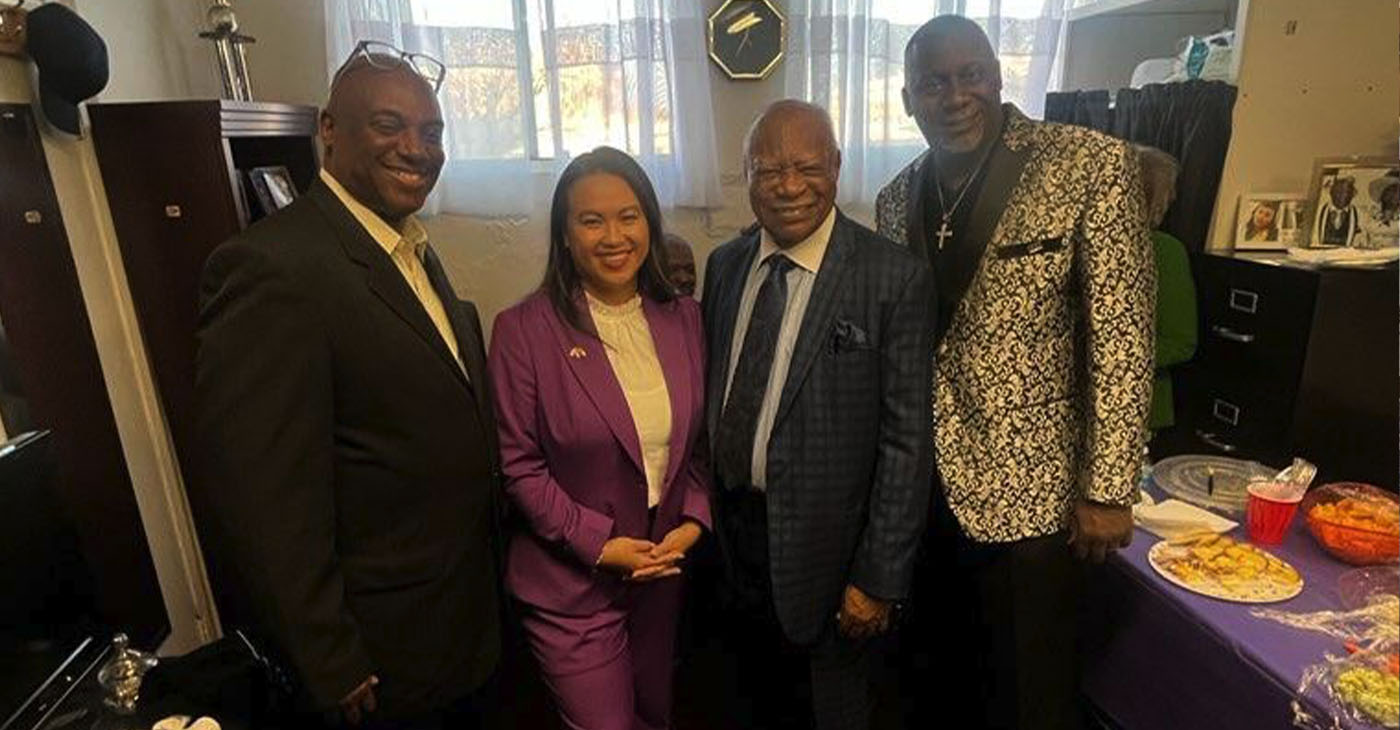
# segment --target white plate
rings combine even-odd
[[[1154,571],[1170,582],[1184,589],[1224,601],[1255,604],[1273,603],[1288,600],[1298,595],[1304,587],[1304,580],[1290,564],[1265,551],[1248,544],[1226,538],[1222,538],[1261,553],[1270,559],[1286,566],[1299,576],[1297,582],[1289,582],[1260,577],[1233,587],[1228,587],[1211,578],[1206,578],[1199,581],[1186,581],[1167,569],[1166,565],[1174,559],[1183,557],[1189,553],[1189,546],[1174,545],[1169,541],[1163,540],[1154,545],[1148,553],[1148,560]]]

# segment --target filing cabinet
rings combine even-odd
[[[1295,455],[1318,464],[1323,480],[1365,480],[1395,491],[1400,464],[1400,442],[1397,438],[1400,367],[1400,280],[1395,267],[1368,269],[1303,267],[1278,254],[1203,255],[1196,258],[1195,267],[1200,316],[1197,356],[1178,376],[1180,425],[1176,452],[1217,453],[1283,466]]]

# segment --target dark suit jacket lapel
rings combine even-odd
[[[477,328],[469,322],[464,304],[458,298],[446,275],[441,262],[430,245],[425,249],[423,263],[430,283],[442,304],[448,317],[450,326],[458,345],[458,349],[467,377],[463,381],[475,390],[477,384],[484,382],[485,368],[483,343],[478,340]]]
[[[402,321],[421,337],[451,371],[456,379],[465,387],[466,380],[457,362],[424,308],[390,257],[325,184],[318,180],[307,193],[341,232],[340,239],[347,256],[365,268],[368,286]]]
[[[932,190],[928,185],[930,180],[933,156],[930,152],[925,152],[910,169],[910,179],[908,183],[908,198],[905,241],[912,250],[927,261],[931,259],[925,232],[926,207],[929,203]]]
[[[718,321],[710,324],[718,328],[714,349],[709,353],[710,361],[719,365],[710,367],[712,376],[707,385],[707,420],[709,433],[713,435],[716,431],[724,400],[728,374],[732,364],[730,360],[740,306],[749,271],[757,254],[761,234],[756,229],[741,242],[738,252],[727,262],[729,270],[718,272],[712,281],[723,286],[719,291],[702,293],[706,297],[717,296]]]
[[[430,244],[425,250],[423,263],[430,282],[442,303],[447,314],[467,376],[461,380],[473,394],[478,416],[483,426],[489,448],[493,456],[497,454],[498,440],[490,396],[485,359],[485,344],[483,340],[479,316],[474,305],[457,297],[434,250]]]
[[[840,287],[848,269],[854,243],[849,221],[838,212],[825,255],[812,288],[791,360],[774,421],[775,430],[790,409],[794,399],[832,327],[838,304]]]
[[[964,270],[956,272],[952,284],[953,302],[960,302],[980,267],[980,263],[983,257],[1010,198],[1017,187],[1030,153],[1029,146],[1014,151],[1004,143],[999,142],[987,162],[986,180],[970,214],[966,236],[976,247],[975,255],[969,257],[969,265]]]
[[[620,384],[612,368],[603,344],[598,338],[577,331],[567,325],[550,309],[546,318],[560,349],[560,353],[585,393],[640,473],[645,474],[636,428]],[[591,316],[586,306],[581,306],[583,320],[591,326]]]
[[[690,371],[689,341],[683,329],[681,318],[673,305],[661,305],[643,297],[643,308],[667,387],[671,409],[671,428],[667,467],[662,484],[669,486],[680,468],[691,425],[691,391],[690,384],[697,374]]]

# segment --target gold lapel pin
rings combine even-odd
[[[581,359],[587,356],[586,350],[580,346],[574,346],[568,353],[569,357],[576,359]]]

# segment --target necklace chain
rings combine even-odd
[[[947,225],[951,217],[956,211],[970,189],[973,182],[982,171],[988,160],[995,143],[992,143],[984,152],[977,165],[962,186],[950,209],[946,204],[939,176],[938,158],[936,148],[932,150],[934,165],[934,180],[942,215],[943,230],[947,231]],[[940,249],[942,246],[942,237],[940,237]]]

